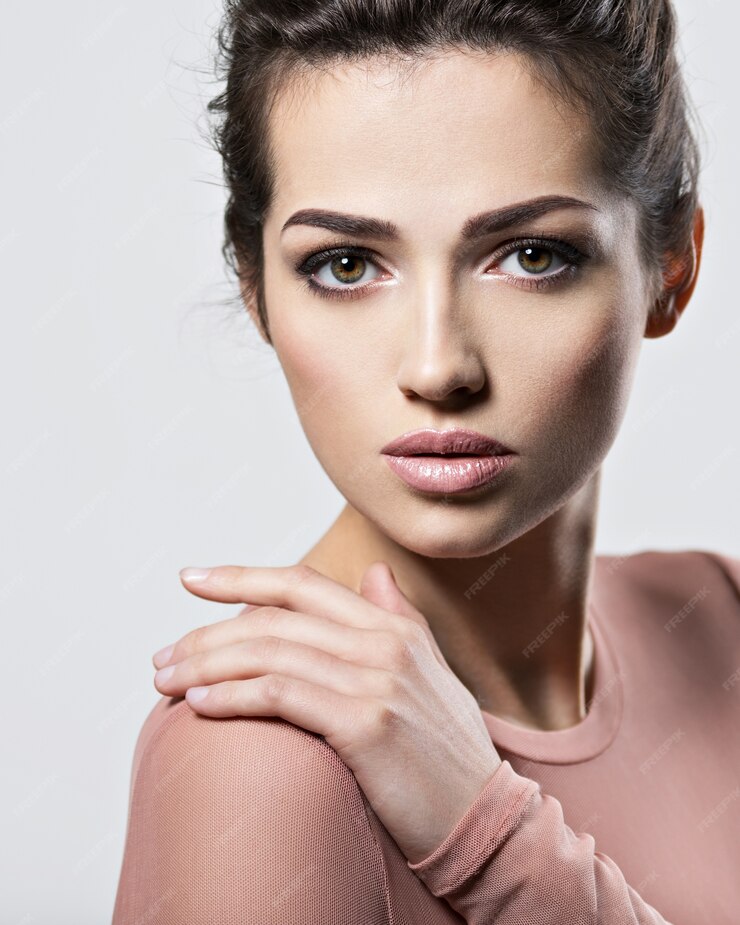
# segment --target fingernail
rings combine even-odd
[[[176,665],[171,665],[160,670],[155,673],[155,681],[159,684],[165,683],[171,677],[174,672]]]
[[[211,569],[188,567],[180,570],[180,575],[183,580],[191,582],[197,582],[205,580],[210,573]]]
[[[173,653],[175,645],[172,644],[156,652],[153,657],[153,662],[156,667],[160,668],[167,664]]]
[[[186,692],[186,698],[191,702],[198,702],[202,700],[207,696],[209,688],[207,687],[191,687]]]

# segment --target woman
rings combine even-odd
[[[143,725],[134,756],[127,835],[113,925],[133,923],[533,923],[729,923],[738,903],[737,785],[740,642],[740,559],[702,550],[594,556],[600,468],[623,419],[642,339],[669,334],[688,303],[697,279],[704,230],[697,190],[699,161],[674,47],[676,26],[671,5],[661,0],[504,2],[230,1],[219,36],[228,84],[209,108],[222,117],[216,136],[229,186],[225,253],[237,272],[245,307],[282,364],[309,443],[348,503],[326,534],[294,567],[223,566],[182,572],[185,588],[206,599],[247,605],[237,616],[188,633],[154,657],[160,699]]]

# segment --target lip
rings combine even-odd
[[[499,441],[472,430],[459,428],[443,431],[439,431],[432,428],[421,428],[407,433],[387,444],[381,449],[381,453],[391,456],[409,456],[429,454],[464,454],[470,456],[486,456],[510,454],[514,452]]]
[[[381,452],[389,466],[402,480],[412,487],[423,491],[444,494],[455,494],[479,488],[492,482],[507,469],[517,455],[499,441],[474,431],[463,429],[441,431],[425,428],[405,434],[382,447]],[[433,454],[460,454],[456,455],[437,455]]]

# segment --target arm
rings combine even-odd
[[[539,783],[516,773],[507,759],[503,761],[473,804],[445,840],[428,858],[407,865],[422,879],[434,895],[443,899],[471,925],[566,925],[669,925],[664,918],[629,886],[613,860],[594,849],[594,837],[587,833],[575,834],[564,821],[561,803],[553,796],[543,793]]]
[[[130,795],[127,831],[112,925],[212,925],[217,922],[258,922],[262,925],[302,925],[329,921],[389,924],[383,869],[355,777],[322,738],[275,717],[214,719],[195,714],[185,700],[162,699],[146,720],[137,745]]]

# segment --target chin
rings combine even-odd
[[[400,546],[426,558],[451,559],[471,559],[489,556],[507,545],[528,528],[500,511],[480,511],[473,517],[473,509],[470,504],[454,505],[437,498],[433,502],[436,507],[432,508],[427,505],[425,511],[410,501],[397,505],[391,512],[365,511],[365,515],[375,523],[379,530]]]

